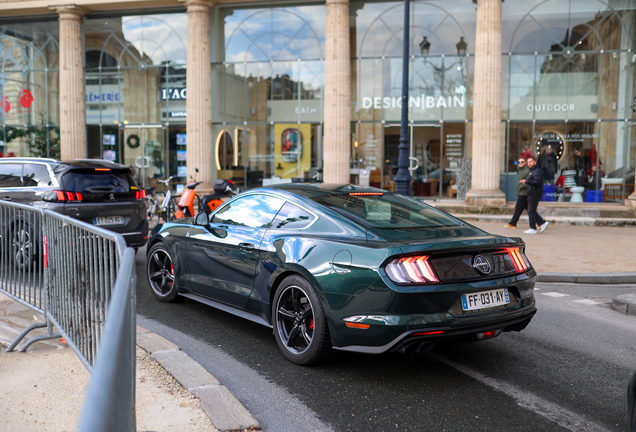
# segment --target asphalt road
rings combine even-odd
[[[536,293],[539,312],[527,329],[520,333],[506,333],[493,340],[476,343],[438,345],[430,353],[406,356],[401,354],[369,355],[342,353],[329,363],[313,367],[301,367],[288,362],[279,351],[269,329],[187,299],[170,304],[160,303],[153,298],[145,278],[145,250],[137,254],[138,287],[137,300],[138,324],[174,342],[203,366],[234,394],[258,420],[265,431],[287,432],[320,431],[455,431],[478,430],[501,431],[627,431],[626,406],[626,386],[636,367],[636,317],[623,315],[611,309],[609,302],[616,295],[628,292],[636,293],[636,286],[595,286],[538,284]]]

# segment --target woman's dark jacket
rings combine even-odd
[[[544,182],[542,169],[536,164],[531,170],[526,179],[526,183],[528,187],[528,196],[537,196],[543,194],[543,186]]]

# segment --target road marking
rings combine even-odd
[[[604,303],[596,301],[589,299],[582,299],[580,300],[576,300],[572,301],[574,302],[587,305],[600,305]]]
[[[546,400],[535,395],[507,382],[486,376],[465,366],[437,355],[430,355],[431,358],[449,366],[490,387],[497,391],[501,392],[512,398],[523,408],[528,409],[548,419],[569,430],[577,432],[583,430],[589,432],[608,432],[612,431],[599,424],[595,423],[576,413],[558,405],[551,401]]]
[[[548,292],[539,294],[547,296],[552,297],[568,297],[569,295],[557,292]]]

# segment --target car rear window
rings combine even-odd
[[[417,200],[399,195],[389,193],[368,195],[352,193],[353,194],[339,194],[325,195],[315,198],[316,201],[326,206],[351,215],[376,228],[393,229],[462,226],[463,222]]]
[[[130,172],[126,170],[114,170],[102,171],[90,168],[86,169],[84,168],[70,171],[64,174],[61,179],[63,189],[67,191],[86,193],[127,193],[137,190],[137,186]]]

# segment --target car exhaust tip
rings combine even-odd
[[[407,343],[403,345],[398,348],[398,352],[405,354],[425,353],[431,350],[436,343],[432,341],[426,341],[424,342],[415,342]]]

